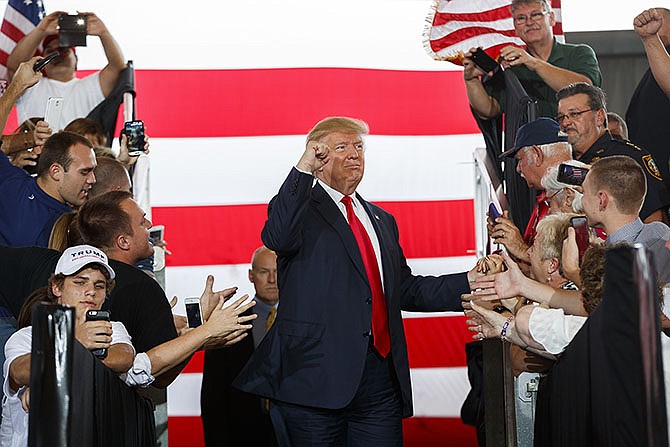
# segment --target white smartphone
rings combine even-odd
[[[200,304],[200,297],[190,297],[185,299],[184,304],[185,302],[186,314],[189,328],[194,328],[202,325],[202,314]]]
[[[60,125],[60,123],[63,105],[63,97],[50,97],[47,102],[46,108],[44,116],[44,120],[49,126],[54,133],[61,129],[56,128]]]
[[[165,268],[165,249],[161,247],[155,245],[157,243],[163,240],[164,230],[164,225],[154,225],[150,230],[150,237],[154,246],[154,263],[153,267],[154,271],[159,271]]]

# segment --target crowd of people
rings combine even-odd
[[[365,121],[343,117],[325,118],[309,132],[303,153],[269,205],[262,246],[253,253],[248,278],[255,285],[255,297],[232,298],[236,287],[213,291],[214,277],[208,277],[200,301],[202,325],[191,328],[171,311],[171,305],[145,261],[152,256],[151,223],[133,196],[130,171],[137,158],[129,155],[127,136],[121,135],[119,153],[112,152],[101,125],[85,116],[111,93],[125,65],[122,52],[104,23],[94,13],[87,13],[87,33],[99,37],[109,63],[85,79],[76,79],[76,48],[60,46],[56,24],[61,11],[50,14],[17,44],[7,63],[12,80],[0,101],[0,124],[3,128],[14,104],[23,123],[14,133],[3,136],[0,166],[0,359],[3,363],[4,391],[0,445],[26,446],[30,400],[30,313],[36,302],[57,303],[75,308],[75,338],[89,350],[107,349],[103,362],[130,387],[167,386],[175,379],[195,351],[206,348],[201,403],[207,445],[359,445],[402,446],[402,418],[412,415],[412,393],[401,311],[465,311],[475,340],[497,336],[514,344],[515,373],[536,372],[539,361],[545,371],[561,355],[602,298],[604,255],[611,246],[640,243],[653,253],[660,284],[670,281],[670,252],[668,151],[660,144],[663,129],[639,124],[658,111],[643,105],[656,88],[664,95],[658,106],[670,114],[670,55],[670,9],[647,9],[633,20],[650,62],[650,71],[639,84],[625,120],[608,110],[596,54],[589,46],[558,43],[551,32],[556,19],[548,0],[512,0],[511,11],[516,33],[526,46],[506,46],[500,52],[502,67],[514,71],[529,95],[538,101],[539,118],[519,128],[514,146],[500,155],[538,194],[533,213],[524,229],[514,223],[508,210],[487,219],[488,234],[503,250],[480,259],[470,271],[433,277],[413,275],[404,257],[394,217],[356,192],[365,170]],[[464,80],[471,109],[483,120],[495,118],[504,112],[505,90],[472,61],[473,48],[464,58]],[[65,99],[60,121],[48,124],[41,115],[48,97]],[[566,183],[559,175],[561,164],[587,172],[581,184]],[[42,72],[32,69],[43,56],[32,56],[38,48],[59,54]],[[86,312],[107,309],[112,321],[86,321]],[[581,246],[578,223],[585,217],[589,247]],[[663,318],[662,327],[670,330],[670,320]]]
[[[512,369],[518,381],[528,373],[538,380],[549,372],[603,298],[605,254],[615,246],[641,244],[653,255],[659,290],[670,281],[670,229],[668,225],[668,154],[662,128],[652,129],[649,124],[656,117],[670,111],[668,72],[670,61],[667,48],[670,25],[670,10],[662,8],[646,10],[633,19],[634,29],[643,42],[650,67],[634,94],[625,120],[606,109],[606,94],[599,86],[601,78],[594,53],[583,45],[566,45],[556,42],[551,30],[555,22],[550,5],[545,0],[514,0],[511,7],[517,34],[527,45],[524,50],[509,46],[501,51],[501,64],[515,73],[530,96],[538,99],[538,119],[519,127],[514,146],[500,156],[506,163],[515,163],[517,172],[538,195],[532,214],[525,228],[519,228],[510,218],[509,210],[505,210],[500,217],[488,214],[487,233],[504,251],[488,255],[495,270],[475,281],[473,292],[463,296],[467,324],[475,340],[498,338],[511,342]],[[467,94],[474,113],[487,120],[499,115],[504,98],[489,79],[492,73],[484,73],[470,58],[474,49],[466,55],[464,75]],[[533,437],[524,433],[529,427],[517,427],[519,445],[532,445]],[[667,318],[662,314],[660,326],[664,332],[670,328]],[[574,171],[581,173],[571,180],[559,172]],[[479,430],[480,443],[485,434]]]

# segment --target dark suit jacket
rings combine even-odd
[[[371,293],[361,256],[352,232],[344,216],[321,185],[313,186],[313,177],[294,168],[269,206],[269,216],[262,232],[263,243],[278,254],[278,284],[281,295],[281,302],[274,325],[233,384],[245,391],[278,400],[305,406],[333,409],[344,408],[353,398],[360,382],[368,348],[371,326]],[[393,365],[401,389],[404,417],[413,414],[409,369],[401,310],[418,311],[461,310],[460,294],[470,292],[466,273],[436,277],[413,276],[398,242],[398,229],[394,218],[382,209],[358,197],[371,219],[380,243],[384,290],[387,303]]]
[[[262,408],[260,398],[233,388],[231,384],[254,352],[254,344],[252,335],[250,330],[248,336],[238,343],[230,347],[205,351],[201,395],[201,415],[204,431],[205,442],[208,447],[219,446],[245,446],[271,447],[277,444],[269,416]]]

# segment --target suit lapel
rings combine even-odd
[[[373,226],[379,242],[382,262],[384,281],[384,294],[388,302],[389,298],[392,296],[394,282],[392,276],[391,262],[388,256],[389,250],[388,248],[392,242],[388,240],[390,233],[378,214],[374,212],[370,204],[357,193],[357,197],[371,220]]]
[[[358,246],[348,223],[337,206],[328,194],[317,182],[312,191],[312,199],[315,203],[316,209],[335,230],[342,240],[344,246],[349,256],[359,273],[367,280],[367,276],[360,252]]]

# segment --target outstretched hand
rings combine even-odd
[[[511,298],[522,294],[522,284],[527,279],[516,263],[511,259],[507,253],[502,252],[501,255],[507,268],[507,271],[491,275],[488,275],[477,278],[471,285],[473,295],[485,301],[491,301],[501,299]]]
[[[206,281],[204,290],[200,298],[200,305],[201,305],[203,321],[209,320],[211,314],[221,298],[225,301],[232,297],[237,291],[238,287],[232,287],[217,291],[213,291],[214,278],[212,275],[208,275]]]

